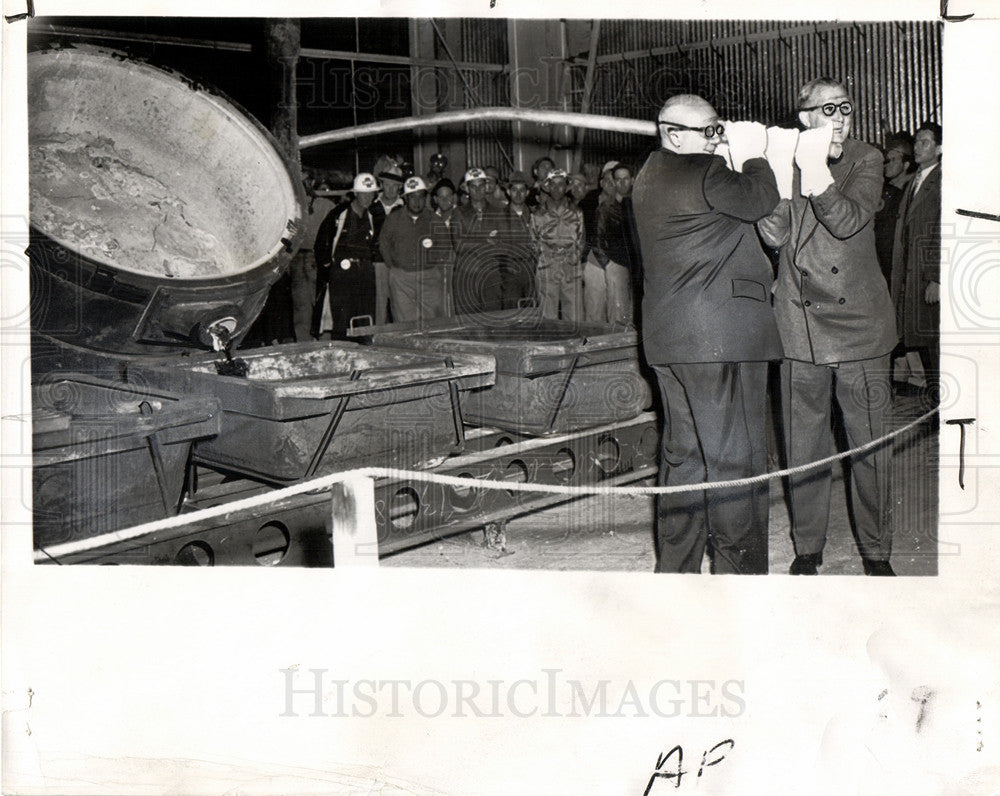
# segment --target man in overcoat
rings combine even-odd
[[[651,154],[635,178],[632,196],[644,270],[643,343],[647,360],[656,374],[665,412],[659,484],[673,486],[742,478],[766,472],[766,363],[781,357],[780,343],[770,303],[772,272],[752,224],[772,211],[779,201],[774,175],[764,156],[767,135],[763,125],[743,121],[725,128],[737,171],[715,152],[724,130],[713,107],[699,96],[681,95],[669,98],[657,116],[661,148]],[[657,572],[700,573],[705,547],[710,544],[712,573],[759,574],[767,573],[768,486],[762,483],[746,487],[661,495],[657,508]]]
[[[757,224],[766,242],[780,249],[774,305],[785,357],[781,370],[784,435],[789,468],[827,457],[831,451],[831,400],[837,400],[850,447],[861,446],[888,432],[886,421],[891,402],[889,356],[896,344],[895,315],[886,283],[877,259],[873,218],[880,204],[883,179],[883,158],[876,148],[849,137],[855,106],[842,84],[828,77],[807,82],[798,95],[799,119],[805,128],[797,144],[791,199],[783,199],[774,213]],[[866,574],[890,576],[891,529],[889,523],[889,444],[851,460],[853,519]],[[832,470],[830,465],[789,477],[792,530],[796,556],[790,574],[817,574],[825,544],[829,517]]]
[[[924,354],[924,365],[932,389],[939,366],[940,251],[941,247],[941,153],[942,131],[939,125],[927,121],[919,128],[914,140],[914,157],[918,170],[906,190],[900,204],[895,234],[891,280],[891,292],[896,308],[897,328],[904,346]]]

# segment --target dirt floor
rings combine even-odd
[[[610,498],[599,496],[562,505],[511,520],[505,527],[505,552],[484,545],[484,531],[467,532],[384,558],[381,566],[618,571],[652,571],[654,567],[653,499],[649,497]],[[892,482],[894,542],[891,563],[898,575],[937,575],[937,437],[933,420],[897,439],[894,449]],[[861,575],[862,567],[848,517],[844,491],[845,480],[840,468],[835,467],[830,522],[821,575]],[[770,492],[770,572],[785,574],[794,558],[788,511],[781,480],[774,480]],[[928,409],[917,396],[897,396],[894,401],[894,421],[900,427]],[[707,556],[702,571],[708,572]]]

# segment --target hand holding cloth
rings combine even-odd
[[[806,197],[821,194],[835,181],[826,163],[833,134],[832,125],[824,126],[808,129],[800,133],[795,151],[795,162],[801,172],[801,194]]]
[[[767,141],[767,134],[765,126],[759,122],[745,121],[738,121],[725,123],[726,139],[729,147],[733,169],[737,171],[742,171],[743,164],[748,160],[764,157]]]
[[[800,132],[796,129],[789,129],[777,127],[769,127],[766,131],[767,139],[766,158],[774,174],[779,194],[782,199],[792,199],[793,185],[793,163]]]

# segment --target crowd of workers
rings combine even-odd
[[[457,184],[448,177],[446,157],[436,153],[425,176],[418,175],[395,157],[380,156],[371,171],[355,175],[348,199],[333,207],[313,197],[307,222],[307,244],[293,269],[293,280],[299,285],[296,306],[296,338],[330,336],[342,340],[353,323],[405,322],[530,305],[537,306],[545,317],[616,324],[624,328],[634,322],[634,280],[641,274],[634,233],[630,228],[631,167],[611,160],[601,168],[589,163],[579,172],[568,174],[546,156],[534,162],[530,175],[514,170],[502,182],[496,166],[467,167]]]

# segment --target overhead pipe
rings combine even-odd
[[[645,136],[657,135],[657,127],[653,121],[589,114],[544,110],[502,107],[483,108],[448,111],[426,116],[413,116],[358,125],[300,137],[299,142],[300,150],[322,145],[413,129],[491,120],[504,121],[518,121],[542,124],[563,125]]]

